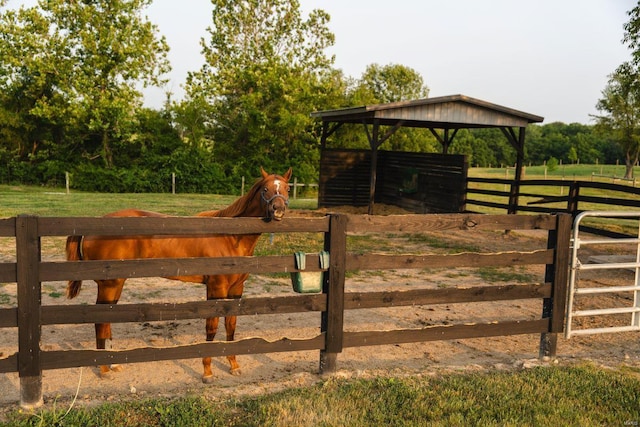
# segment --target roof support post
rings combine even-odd
[[[525,127],[520,127],[517,136],[514,128],[510,128],[502,127],[501,130],[515,149],[517,154],[515,169],[515,178],[510,190],[508,206],[508,214],[516,214],[518,205],[520,184],[522,176],[522,172],[524,159]]]
[[[371,134],[370,135],[366,123],[364,123],[371,149],[370,183],[369,196],[368,214],[373,216],[373,212],[377,175],[377,168],[378,148],[380,144],[379,137],[379,129],[380,127],[379,120],[374,120]]]
[[[452,134],[450,136],[448,127],[444,129],[444,135],[442,136],[436,132],[434,128],[429,128],[430,131],[434,136],[442,145],[442,154],[448,154],[449,148],[454,138],[458,131],[458,128],[454,129]]]

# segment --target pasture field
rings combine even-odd
[[[347,350],[338,363],[343,370],[329,377],[317,377],[317,354],[250,356],[243,357],[243,376],[235,377],[219,371],[216,383],[206,387],[199,383],[200,360],[179,363],[129,365],[124,376],[105,383],[93,376],[86,367],[78,403],[73,397],[79,382],[76,369],[47,371],[44,381],[48,394],[44,408],[29,413],[16,409],[16,404],[0,405],[0,426],[66,426],[89,425],[114,426],[337,426],[402,425],[406,426],[485,425],[640,425],[640,355],[637,334],[626,333],[619,346],[612,335],[594,340],[587,338],[560,340],[559,361],[536,360],[538,336],[480,339],[363,348],[362,354]],[[24,213],[51,216],[97,216],[123,208],[133,207],[177,215],[186,215],[227,206],[238,196],[179,194],[100,194],[59,191],[41,188],[0,186],[0,218]],[[503,270],[478,269],[471,271],[420,271],[413,277],[401,270],[381,277],[377,272],[349,272],[348,279],[352,289],[361,291],[376,286],[406,286],[415,279],[429,278],[432,286],[445,287],[483,283],[529,282],[541,274],[516,267]],[[431,253],[494,250],[526,247],[526,236],[489,235],[486,241],[457,241],[449,233],[435,236],[423,234],[375,239],[368,236],[349,236],[349,251],[374,250],[399,253],[422,247]],[[418,310],[389,311],[386,318],[375,315],[350,319],[377,328],[390,328],[394,321],[420,327],[463,319],[452,307],[423,307]],[[143,324],[131,326],[132,342],[140,346],[202,339],[202,324],[168,322],[164,325]],[[256,251],[258,255],[288,253],[304,247],[309,253],[322,247],[321,236],[263,236]],[[125,290],[130,301],[160,302],[175,294],[185,299],[192,289],[159,282],[154,284],[136,283],[138,288]],[[242,338],[261,330],[270,339],[277,339],[287,332],[281,328],[296,324],[296,317],[286,315],[277,319],[254,319],[250,316],[239,320]],[[252,276],[247,287],[248,296],[292,292],[283,273],[269,277]],[[322,215],[313,199],[291,200],[292,215]],[[43,286],[43,300],[47,303],[61,303],[65,283],[53,283]],[[60,257],[63,252],[63,238],[43,245],[46,257]],[[89,348],[93,345],[92,326],[74,328],[83,338],[74,342]],[[11,305],[16,300],[8,285],[0,284],[0,305]],[[10,259],[12,239],[0,240],[0,258]],[[57,337],[63,330],[46,331],[49,348],[58,348]],[[541,308],[519,303],[507,310],[538,313]],[[150,379],[137,376],[151,368],[164,388],[157,388]],[[87,282],[83,301],[90,304],[96,295]],[[484,307],[475,315],[484,316],[497,309],[493,306]],[[2,387],[15,387],[16,379],[0,382]],[[125,342],[125,330],[117,331],[118,344]],[[62,376],[65,382],[53,381]]]

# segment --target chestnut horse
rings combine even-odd
[[[154,258],[220,257],[231,256],[252,256],[260,234],[244,235],[180,236],[69,236],[65,247],[68,261]],[[261,168],[262,178],[243,196],[226,208],[216,211],[201,212],[196,216],[209,217],[264,217],[268,220],[282,220],[288,204],[289,180],[292,174],[291,168],[283,175],[268,174]],[[225,298],[240,298],[243,292],[243,285],[249,274],[210,275],[167,277],[170,279],[207,284],[207,300]],[[120,298],[125,279],[96,280],[98,287],[97,304],[116,304]],[[112,336],[110,323],[95,323],[96,348],[105,349]],[[108,214],[105,217],[162,217],[167,215],[139,210],[129,209]],[[213,341],[218,328],[219,317],[206,318],[206,341]],[[229,342],[234,339],[236,324],[236,316],[226,316],[225,321],[226,337]],[[212,381],[211,357],[204,357],[202,362],[204,370],[202,379],[206,384]],[[67,297],[72,299],[79,293],[82,281],[77,280],[68,282]],[[231,354],[228,358],[231,373],[237,375],[241,372],[235,356]],[[109,376],[110,370],[121,370],[116,364],[111,366],[100,366],[101,377]]]

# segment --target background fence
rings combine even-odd
[[[467,178],[467,188],[466,211],[479,211],[504,212],[510,214],[527,212],[532,213],[554,213],[563,212],[571,214],[574,218],[581,212],[589,210],[598,210],[602,211],[613,210],[640,209],[640,189],[629,185],[601,182],[558,180],[524,180],[518,181],[505,179],[485,178]],[[605,229],[581,225],[582,231],[613,237],[625,237],[626,235],[609,231]]]
[[[555,355],[557,334],[563,332],[571,219],[569,215],[477,215],[473,214],[381,216],[338,215],[319,218],[290,218],[278,223],[251,218],[64,218],[21,216],[0,220],[0,236],[16,237],[16,262],[0,262],[0,282],[18,282],[18,307],[0,309],[0,328],[19,328],[18,351],[0,359],[0,372],[19,372],[22,404],[26,406],[38,405],[42,400],[42,371],[49,369],[216,356],[310,350],[320,350],[320,372],[336,370],[337,357],[342,348],[427,341],[541,333],[540,355]],[[41,260],[41,238],[47,236],[86,235],[170,235],[323,232],[325,249],[331,253],[322,293],[161,304],[81,305],[41,305],[42,282],[55,281],[207,274],[288,272],[297,271],[293,255],[245,257],[89,261],[71,262]],[[40,345],[42,325],[106,322],[142,322],[201,318],[230,315],[253,315],[318,311],[321,315],[318,333],[311,338],[268,341],[258,337],[231,342],[206,342],[168,347],[148,347],[114,351],[89,349],[43,350]],[[436,254],[413,255],[401,254],[353,253],[348,250],[348,235],[364,233],[426,233],[430,231],[459,230],[470,233],[498,230],[534,230],[546,230],[547,238],[539,250],[527,252]],[[344,331],[344,310],[436,304],[474,303],[538,298],[542,303],[540,317],[482,323],[465,323],[386,331]],[[544,264],[544,276],[534,283],[448,288],[413,289],[398,291],[345,292],[346,271],[365,270],[449,268]],[[307,254],[306,271],[319,271],[318,255]]]

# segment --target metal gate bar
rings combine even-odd
[[[569,281],[569,295],[568,300],[565,333],[566,338],[578,335],[635,331],[640,331],[640,212],[600,211],[586,211],[576,216],[573,228],[572,248]],[[619,238],[583,240],[579,235],[580,222],[587,217],[630,218],[639,218],[638,238]],[[615,262],[583,265],[580,261],[577,253],[581,246],[598,244],[636,244],[635,262]],[[601,287],[595,288],[577,288],[578,272],[588,270],[606,270],[608,269],[629,269],[634,271],[634,285]],[[620,292],[634,292],[633,305],[629,307],[609,308],[585,310],[573,310],[575,295],[614,293]],[[583,329],[573,329],[573,318],[580,317],[606,315],[612,314],[631,314],[631,323],[626,326],[617,326]]]

